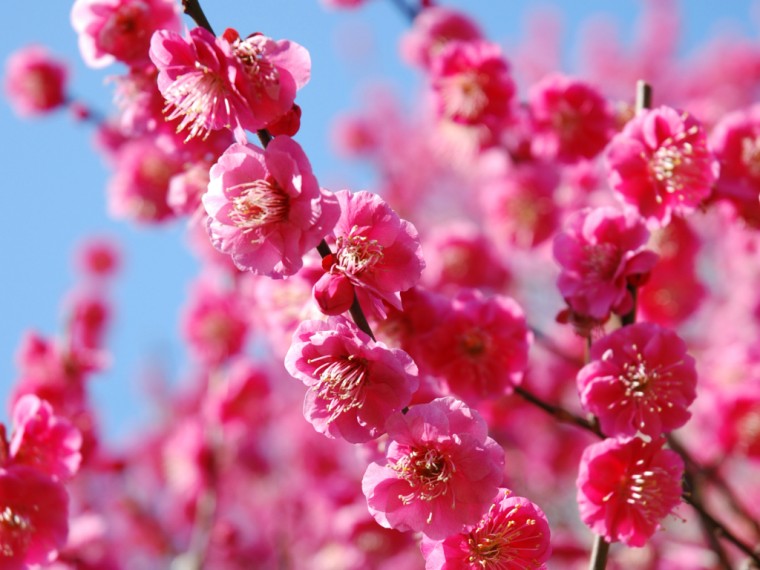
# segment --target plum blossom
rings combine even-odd
[[[715,195],[732,203],[741,217],[756,227],[760,226],[760,151],[760,103],[750,107],[727,114],[714,126],[710,136],[710,143],[720,164],[720,175],[715,186]]]
[[[705,132],[701,124],[690,114],[664,106],[654,109],[645,109],[627,123],[623,130],[611,140],[607,153],[610,185],[627,206],[633,208],[647,223],[650,228],[667,226],[673,214],[685,215],[692,211],[710,195],[719,173],[719,164],[708,146]]]
[[[509,489],[501,488],[488,511],[476,525],[465,527],[464,531],[436,541],[423,537],[421,548],[426,561],[425,570],[466,570],[489,569],[539,570],[546,568],[546,562],[551,554],[550,531],[547,519],[540,507],[525,498],[513,495]]]
[[[92,67],[105,67],[117,60],[131,66],[139,66],[149,63],[148,53],[152,34],[157,30],[177,31],[180,27],[179,4],[173,0],[76,0],[72,8],[71,23],[78,35],[80,51],[85,63]]]
[[[320,188],[305,154],[296,142],[285,136],[278,136],[263,150],[253,145],[232,144],[211,168],[208,192],[202,196],[202,202],[208,215],[208,232],[212,243],[217,250],[230,255],[239,269],[273,277],[281,277],[294,274],[302,267],[304,253],[316,247],[338,221],[339,207],[334,195]]]
[[[412,27],[401,39],[400,48],[402,58],[411,64],[428,70],[431,63],[449,41],[471,41],[481,39],[482,33],[477,24],[465,14],[456,10],[443,6],[430,6],[420,12],[414,20]]]
[[[447,43],[431,64],[430,78],[435,100],[434,104],[437,116],[444,121],[477,129],[481,146],[488,146],[496,141],[512,116],[512,101],[515,90],[508,63],[498,45],[482,40],[454,41]]]
[[[383,301],[398,309],[402,308],[400,292],[409,289],[418,282],[425,264],[422,257],[420,242],[416,228],[409,222],[400,218],[382,198],[370,192],[363,191],[352,193],[343,189],[335,194],[340,206],[340,217],[334,228],[335,244],[333,253],[323,259],[322,265],[326,272],[314,286],[314,296],[322,311],[331,315],[337,315],[349,309],[356,294],[365,312],[383,318],[386,314]]]
[[[9,445],[10,460],[13,465],[24,465],[35,468],[55,479],[62,480],[70,479],[77,471],[81,460],[80,448],[82,443],[82,435],[69,421],[56,415],[49,403],[30,393],[22,397],[15,403],[13,411],[13,421],[14,429]]]
[[[725,451],[729,453],[737,453],[756,460],[760,460],[760,389],[755,385],[743,385],[734,390],[731,394],[726,394],[718,400],[720,413],[716,414],[719,421],[717,432],[718,440]]]
[[[303,321],[293,335],[293,342],[285,358],[285,365],[291,376],[302,381],[309,388],[304,403],[304,414],[317,431],[333,438],[341,437],[352,443],[366,442],[384,433],[386,419],[409,404],[412,394],[418,387],[417,368],[411,357],[402,350],[388,347],[381,342],[376,342],[343,316],[331,317],[326,321],[311,320]]]
[[[592,159],[604,149],[612,135],[614,124],[613,114],[609,105],[600,92],[582,81],[559,74],[552,74],[532,86],[529,95],[529,105],[533,125],[532,148],[534,155],[547,160],[556,160],[566,163],[573,163],[583,159]]]
[[[553,246],[554,257],[562,268],[558,281],[559,289],[573,313],[601,321],[607,320],[610,312],[623,315],[632,309],[633,301],[628,288],[629,284],[640,284],[657,261],[657,254],[645,248],[649,234],[642,221],[630,215],[624,215],[611,208],[604,207],[576,212],[568,221],[566,229],[555,236]]]
[[[424,361],[430,371],[442,380],[446,393],[452,393],[471,405],[486,399],[495,399],[511,393],[514,387],[520,383],[528,362],[528,353],[532,340],[532,333],[528,330],[524,313],[518,303],[511,298],[500,295],[486,297],[477,290],[463,289],[452,301],[451,310],[444,314],[429,334],[421,341],[424,346]]]
[[[301,45],[285,40],[276,41],[257,33],[242,40],[234,30],[227,30],[222,37],[215,37],[203,28],[193,28],[186,39],[171,31],[157,31],[151,41],[150,57],[158,69],[158,87],[166,102],[166,110],[169,120],[182,119],[176,130],[188,132],[187,139],[207,135],[209,131],[230,128],[239,144],[247,141],[246,130],[255,132],[278,120],[293,109],[296,92],[308,82],[310,74],[310,60],[308,52]]]
[[[15,111],[22,116],[42,115],[58,108],[65,103],[68,71],[67,66],[52,56],[45,47],[37,45],[30,45],[13,53],[7,60],[4,82],[5,92]]]
[[[629,546],[642,547],[659,527],[661,520],[680,504],[682,488],[681,479],[684,469],[683,461],[677,453],[663,447],[665,440],[661,437],[648,443],[639,437],[608,439],[590,446],[585,450],[581,459],[577,484],[581,518],[593,531],[602,536],[609,542],[620,541]]]
[[[23,570],[32,565],[44,565],[53,561],[66,542],[68,531],[68,497],[62,484],[35,468],[20,465],[0,468],[0,566],[5,570]]]
[[[446,397],[412,407],[407,414],[397,414],[389,418],[387,425],[389,440],[385,461],[369,464],[361,484],[370,512],[381,526],[402,531],[420,531],[429,539],[440,540],[462,531],[465,525],[476,524],[488,509],[497,493],[503,477],[504,455],[503,449],[487,435],[487,425],[480,415],[455,398]]]
[[[689,405],[695,400],[697,375],[693,358],[687,354],[686,344],[674,332],[653,323],[638,323],[615,330],[592,344],[589,363],[580,370],[577,377],[582,406],[597,417],[603,432],[609,436],[635,435],[639,431],[653,438],[682,426],[690,418]]]

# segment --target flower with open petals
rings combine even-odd
[[[422,258],[420,241],[415,227],[409,222],[400,218],[382,198],[375,194],[365,191],[353,193],[343,189],[335,194],[340,205],[341,215],[334,228],[335,246],[332,254],[323,259],[323,268],[327,271],[314,286],[314,296],[323,312],[332,315],[341,314],[350,308],[355,292],[365,312],[384,318],[386,313],[383,305],[383,301],[398,309],[402,307],[399,293],[413,287],[419,280],[425,264]]]
[[[276,277],[295,274],[302,266],[304,254],[316,246],[334,226],[339,216],[339,207],[333,195],[320,189],[307,158],[300,146],[287,136],[278,136],[263,151],[254,145],[232,144],[211,168],[208,191],[201,199],[209,217],[208,230],[212,243],[217,250],[229,254],[239,269]]]
[[[633,300],[627,285],[642,283],[657,261],[657,254],[645,248],[650,233],[638,218],[624,215],[611,208],[582,209],[571,217],[565,230],[555,236],[553,247],[554,256],[562,268],[558,281],[558,288],[573,312],[577,315],[603,321],[607,319],[610,312],[625,314],[633,308]]]
[[[706,135],[702,126],[692,115],[663,106],[655,109],[645,109],[627,123],[623,131],[614,137],[608,147],[607,158],[610,170],[609,179],[611,186],[626,204],[634,208],[651,228],[667,226],[673,213],[683,215],[691,212],[710,195],[719,173],[719,164],[707,145]]]
[[[327,321],[311,320],[302,322],[294,334],[294,341],[285,358],[285,365],[289,373],[309,387],[304,404],[304,414],[318,432],[334,438],[341,437],[352,443],[366,442],[384,433],[386,419],[409,404],[412,394],[418,387],[417,367],[407,353],[399,349],[388,348],[385,344],[373,340],[344,317],[330,317]]]
[[[581,401],[585,409],[597,416],[603,432],[609,436],[635,435],[638,431],[654,438],[681,426],[690,418],[689,406],[696,397],[696,373],[694,359],[686,353],[686,344],[672,331],[651,323],[638,323],[618,329],[593,343],[591,350],[590,362],[579,371],[577,378]]]
[[[661,520],[670,513],[680,503],[682,490],[681,479],[684,469],[683,461],[676,452],[664,448],[664,437],[650,442],[635,438],[608,439],[590,446],[585,450],[581,459],[577,484],[581,518],[591,529],[609,542],[620,541],[630,546],[643,546],[659,527]]]
[[[419,531],[433,540],[443,539],[461,531],[465,525],[476,524],[488,509],[497,493],[503,477],[504,455],[503,449],[487,435],[487,425],[480,415],[455,398],[445,397],[412,407],[407,414],[397,414],[388,419],[387,428],[390,441],[387,451],[385,464],[373,463],[368,466],[362,484],[370,512],[381,526],[402,531]]]
[[[551,553],[549,524],[542,510],[536,505],[527,499],[513,495],[510,490],[501,488],[491,507],[478,524],[466,528],[463,532],[452,535],[443,540],[435,541],[423,537],[421,548],[426,561],[425,570],[476,570],[491,569],[518,570],[540,570],[546,568],[545,564]]]
[[[169,120],[182,118],[177,131],[188,129],[188,138],[204,135],[213,130],[228,128],[233,131],[238,142],[246,143],[246,130],[255,132],[278,120],[292,109],[297,89],[306,84],[310,74],[310,59],[308,53],[302,46],[285,40],[276,41],[259,34],[241,40],[234,30],[229,30],[221,37],[215,37],[203,28],[193,28],[186,39],[171,31],[157,30],[151,41],[150,57],[158,69],[158,87],[165,100]]]

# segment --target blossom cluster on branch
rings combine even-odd
[[[760,457],[760,309],[756,294],[760,261],[760,46],[719,45],[697,70],[678,60],[661,27],[677,25],[672,2],[649,2],[643,44],[626,60],[611,41],[585,60],[586,72],[572,76],[540,64],[553,56],[528,43],[509,51],[490,39],[467,14],[434,1],[393,0],[410,25],[399,42],[402,59],[421,73],[424,94],[413,118],[388,93],[374,93],[371,105],[337,119],[333,135],[339,151],[376,169],[377,189],[326,189],[298,137],[303,110],[296,100],[312,75],[308,46],[228,28],[218,35],[195,0],[75,0],[70,14],[83,59],[92,68],[120,63],[125,69],[114,81],[115,113],[103,119],[68,97],[66,67],[37,45],[17,52],[6,65],[6,94],[20,115],[43,115],[68,105],[97,124],[96,145],[113,170],[105,192],[111,216],[142,227],[182,221],[201,265],[179,323],[194,371],[182,385],[153,394],[162,416],[124,449],[114,449],[100,431],[87,380],[108,365],[108,331],[113,322],[110,289],[120,264],[118,245],[91,240],[77,252],[78,287],[66,302],[67,323],[57,338],[28,333],[18,353],[19,377],[10,396],[12,428],[0,427],[0,568],[114,568],[461,569],[621,568],[726,569],[742,563],[760,567],[760,485],[752,471]],[[724,70],[720,50],[749,64]],[[324,1],[331,8],[361,8],[364,1]],[[720,83],[701,78],[722,73]]]

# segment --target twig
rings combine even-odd
[[[521,387],[518,386],[514,388],[514,392],[525,400],[535,405],[554,417],[560,422],[573,424],[594,434],[601,438],[605,437],[599,428],[595,423],[574,414],[559,406],[547,403],[535,395]]]
[[[594,542],[590,561],[589,570],[604,570],[606,566],[610,544],[601,535],[597,535]]]
[[[211,34],[216,35],[203,10],[200,5],[199,0],[182,0],[182,4],[184,13],[194,20],[198,26],[203,28],[210,32]]]

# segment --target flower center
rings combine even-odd
[[[279,71],[265,55],[264,50],[266,44],[269,40],[261,35],[254,35],[246,39],[238,41],[233,44],[233,51],[242,64],[250,80],[271,99],[275,100],[279,98],[280,88]],[[254,94],[259,98],[260,92]]]
[[[683,132],[665,139],[649,160],[649,168],[650,176],[658,182],[656,186],[658,190],[655,199],[658,203],[662,203],[664,198],[659,190],[664,190],[665,194],[676,195],[679,201],[684,201],[691,194],[700,194],[708,183],[704,173],[709,156],[708,152],[704,146],[698,142],[693,144],[690,139],[698,134],[699,128],[695,125]]]
[[[228,189],[239,194],[232,199],[233,209],[229,216],[235,225],[246,233],[257,230],[266,225],[286,221],[289,211],[289,198],[279,185],[271,178],[267,178],[233,186]]]
[[[479,74],[472,72],[465,72],[443,80],[441,92],[444,114],[447,117],[454,119],[460,118],[466,121],[476,121],[485,109],[489,102],[489,98],[484,89],[483,81]]]
[[[180,76],[169,86],[164,94],[166,101],[163,111],[169,122],[182,117],[181,121],[176,130],[178,133],[189,127],[189,132],[185,142],[197,136],[203,136],[204,141],[208,136],[210,131],[218,127],[217,123],[222,124],[229,123],[229,102],[222,78],[200,62],[196,61],[194,71],[186,73]]]
[[[750,137],[744,137],[741,142],[742,143],[741,162],[745,165],[751,176],[755,178],[760,176],[760,135],[754,138]]]
[[[404,479],[411,488],[411,492],[406,495],[398,496],[404,504],[408,504],[417,499],[426,501],[430,501],[440,496],[446,495],[448,491],[448,481],[452,478],[455,468],[448,457],[440,451],[434,448],[412,448],[407,455],[403,456],[400,460],[390,467],[399,473],[400,478]]]
[[[476,358],[484,354],[487,350],[490,344],[490,338],[485,332],[478,328],[474,328],[466,331],[460,338],[460,346],[464,353],[472,358]]]
[[[338,268],[349,274],[357,275],[371,269],[379,262],[383,259],[383,247],[375,240],[369,240],[366,236],[358,235],[354,235],[354,231],[358,228],[354,227],[351,231],[348,236],[339,236],[337,239],[337,251],[336,255]]]
[[[342,414],[350,410],[362,407],[365,399],[365,390],[368,378],[368,361],[364,358],[353,355],[343,356],[324,355],[307,361],[311,364],[318,363],[314,373],[319,375],[318,381],[312,388],[319,398],[328,402],[327,411],[331,413],[327,421],[329,424]]]
[[[34,528],[29,518],[14,511],[10,506],[6,506],[4,510],[0,513],[0,556],[9,558],[20,555],[18,554],[26,551]]]
[[[540,549],[541,533],[536,531],[536,519],[528,518],[520,521],[512,520],[518,514],[519,504],[506,513],[500,512],[493,516],[493,506],[486,517],[469,535],[468,542],[470,554],[467,561],[480,568],[492,570],[519,568],[529,569],[538,568],[539,564],[533,562],[536,552]]]
[[[627,488],[623,489],[622,496],[627,504],[635,508],[637,512],[645,519],[649,521],[659,521],[665,511],[669,510],[663,507],[666,503],[662,487],[660,482],[671,478],[672,474],[661,468],[655,468],[638,471],[631,474],[627,482]],[[640,459],[634,464],[634,469],[639,469],[644,465],[644,461]]]
[[[590,277],[599,281],[608,281],[613,278],[617,270],[619,263],[619,253],[618,249],[615,245],[608,243],[601,243],[593,245],[585,245],[583,248],[584,258],[583,256],[582,267],[585,273]]]

